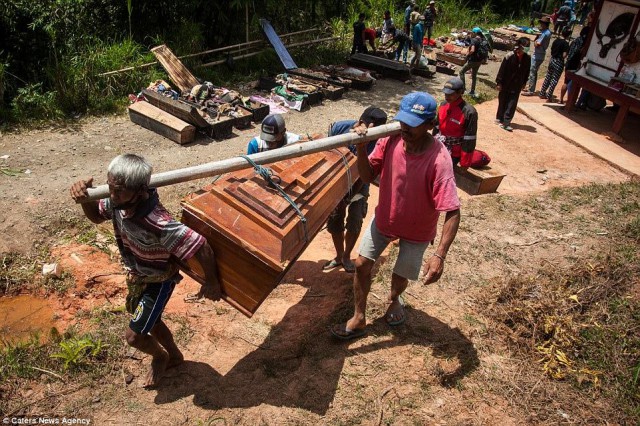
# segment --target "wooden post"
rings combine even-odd
[[[400,122],[395,122],[369,129],[366,135],[360,136],[355,133],[349,133],[307,142],[288,145],[280,148],[247,156],[258,165],[267,164],[286,159],[299,157],[313,153],[331,150],[340,147],[367,142],[400,133]],[[181,169],[164,172],[152,175],[150,183],[150,187],[159,187],[217,175],[252,167],[245,158],[238,157],[227,159]],[[89,188],[87,198],[77,201],[81,203],[98,200],[109,196],[109,190],[107,185],[102,185],[96,188]]]

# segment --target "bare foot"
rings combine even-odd
[[[170,359],[168,354],[164,350],[161,356],[157,356],[152,359],[151,365],[144,384],[143,383],[143,387],[148,388],[154,387],[158,385],[167,368]]]

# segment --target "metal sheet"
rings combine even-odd
[[[294,69],[298,68],[284,45],[272,26],[268,20],[264,19],[260,19],[260,24],[262,27],[264,33],[270,43],[274,48],[285,69]]]

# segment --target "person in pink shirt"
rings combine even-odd
[[[449,248],[456,236],[460,220],[460,202],[458,198],[451,157],[443,144],[435,140],[430,133],[435,124],[437,103],[431,95],[423,92],[412,92],[402,99],[399,112],[394,118],[401,123],[401,134],[378,140],[374,151],[367,157],[364,143],[357,145],[357,164],[361,179],[366,183],[372,182],[376,177],[380,178],[378,206],[359,247],[359,256],[355,263],[354,289],[355,309],[354,315],[344,324],[336,324],[330,330],[337,339],[348,340],[362,336],[366,333],[366,303],[372,280],[371,272],[375,262],[389,244],[395,240],[399,240],[399,253],[394,266],[385,320],[391,327],[404,323],[406,316],[400,296],[407,287],[409,280],[417,280],[424,265],[424,285],[435,282],[441,277]],[[439,244],[432,256],[424,257],[427,246],[436,239],[438,218],[443,211],[446,215]],[[360,135],[366,133],[366,128],[362,126],[355,129]]]

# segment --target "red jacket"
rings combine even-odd
[[[469,167],[472,160],[472,155],[475,149],[477,134],[477,125],[478,117],[477,112],[473,106],[465,102],[463,98],[461,98],[452,103],[443,103],[438,110],[438,132],[447,139],[445,143],[450,150],[452,158],[460,160],[460,166],[465,167]]]

